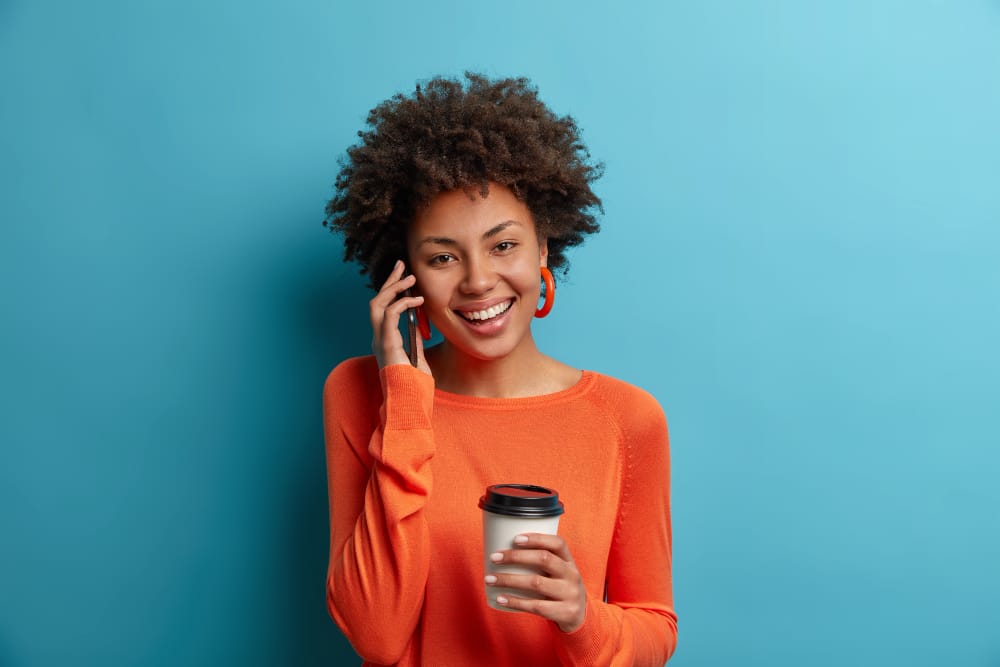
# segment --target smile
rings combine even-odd
[[[473,322],[483,322],[491,320],[505,313],[512,306],[513,299],[504,302],[483,310],[466,312],[456,311],[463,319]]]

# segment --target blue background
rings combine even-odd
[[[430,76],[471,70],[530,76],[555,111],[575,115],[596,158],[606,161],[604,231],[576,252],[552,316],[535,327],[541,347],[567,362],[622,377],[653,392],[666,408],[673,438],[676,602],[681,619],[676,666],[1000,666],[1000,400],[1000,2],[993,0],[634,2],[613,10],[606,3],[312,2],[59,2],[0,0],[0,362],[0,665],[314,665],[358,662],[325,612],[323,587],[328,533],[320,396],[324,376],[339,359],[368,352],[367,291],[321,222],[338,162],[373,104]]]

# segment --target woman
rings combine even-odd
[[[525,79],[492,80],[468,73],[465,82],[438,78],[408,96],[398,95],[376,107],[338,175],[336,196],[327,206],[327,224],[344,235],[346,260],[359,260],[377,293],[370,303],[374,355],[346,360],[331,372],[323,391],[332,537],[326,592],[329,612],[367,665],[663,665],[677,640],[671,581],[668,438],[663,412],[651,395],[620,381],[567,365],[539,351],[532,336],[532,321],[552,307],[555,289],[549,284],[541,309],[542,282],[567,265],[564,251],[598,229],[593,213],[601,204],[589,186],[599,175],[571,118],[554,116]],[[557,490],[566,508],[557,535],[525,534],[491,560],[537,567],[541,574],[484,576],[479,499],[487,485],[525,481]],[[443,335],[442,343],[426,349],[418,339],[413,367],[399,330],[400,318],[414,307]],[[525,594],[493,596],[511,614],[488,607],[483,587],[521,590]]]

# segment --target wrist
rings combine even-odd
[[[566,634],[570,634],[575,632],[580,629],[584,625],[586,618],[586,602],[583,606],[583,610],[579,618],[566,623],[558,623],[556,624],[560,631]]]

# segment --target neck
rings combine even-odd
[[[468,356],[455,348],[446,341],[428,351],[427,357],[438,388],[451,393],[473,396],[497,398],[511,398],[549,393],[546,386],[552,365],[558,363],[539,351],[533,340],[529,339],[509,354],[499,359],[484,360]]]

